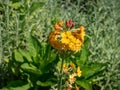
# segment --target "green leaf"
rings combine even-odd
[[[14,53],[15,57],[14,55],[16,61],[19,62],[24,62],[24,60],[22,56],[19,51],[15,50]]]
[[[92,85],[88,82],[90,81],[84,80],[78,80],[77,79],[76,84],[82,87],[86,90],[92,90]]]
[[[40,54],[43,60],[44,57],[44,60],[47,59],[46,55],[45,55],[47,52],[46,53],[47,47],[48,44],[45,42],[41,42],[39,46],[40,48]]]
[[[19,51],[23,56],[24,57],[26,58],[28,62],[32,62],[31,56],[28,51],[23,50],[19,49]]]
[[[53,85],[54,83],[52,81],[40,82],[42,81],[37,81],[37,85],[42,86],[44,87]]]
[[[5,87],[1,89],[0,90],[27,90],[31,87],[30,86],[29,84],[19,80],[15,81],[13,81],[8,84],[7,87]]]
[[[39,54],[41,54],[40,50],[43,50],[43,47],[38,40],[38,39],[31,35],[30,34],[28,41],[28,49],[30,53],[30,56],[31,54],[34,58],[35,57]],[[45,47],[45,46],[44,45],[44,47]]]
[[[83,47],[79,54],[80,57],[75,58],[77,59],[76,62],[78,66],[82,66],[83,65],[87,62],[88,58],[89,52],[86,47]]]
[[[10,63],[8,62],[10,61],[8,57],[5,57],[4,60],[6,63]],[[1,64],[1,63],[0,62],[0,64]]]
[[[47,44],[45,48],[46,48],[44,57],[47,61],[47,58],[50,62],[49,58],[50,60],[51,51],[51,47]]]
[[[38,41],[31,35],[30,34],[28,41],[28,47],[30,54],[34,57],[36,57],[37,53],[37,52],[36,48],[38,48],[34,46],[38,43],[35,43]]]
[[[83,67],[81,67],[82,74],[83,78],[84,76],[86,80],[88,78],[94,76],[95,73],[97,73],[102,70],[103,64],[97,63],[93,63],[95,64],[86,65]]]
[[[81,51],[77,53],[77,55],[75,56],[76,57],[76,62],[78,66],[84,66],[87,63],[90,52],[89,52],[88,45],[89,45],[89,39],[87,37],[85,37],[84,47],[82,47]],[[77,57],[76,56],[77,56]]]
[[[54,62],[52,61],[56,60],[56,58],[57,54],[54,52],[53,51],[51,48],[51,45],[49,44],[47,44],[45,48],[46,49],[45,52],[44,56],[44,60],[46,60],[45,63],[47,60],[48,64]]]
[[[26,72],[38,75],[41,75],[42,73],[38,68],[31,64],[25,63],[21,65],[22,70],[26,71]]]
[[[16,74],[15,68],[12,66],[10,67],[14,75],[15,74]]]
[[[31,6],[30,10],[30,14],[31,14],[36,10],[44,5],[44,2],[34,2]]]

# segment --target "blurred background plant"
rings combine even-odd
[[[101,88],[101,90],[119,90],[120,88],[120,59],[119,61],[120,55],[120,15],[119,17],[120,11],[120,1],[118,0],[43,0],[19,0],[21,1],[13,0],[0,0],[0,63],[1,61],[0,68],[0,81],[3,83],[0,83],[0,87],[1,87],[5,86],[10,79],[9,77],[10,73],[8,70],[8,66],[6,62],[8,62],[9,58],[11,58],[13,50],[19,46],[19,47],[24,48],[26,47],[26,42],[28,39],[29,33],[32,31],[37,39],[41,42],[47,40],[48,34],[53,30],[53,26],[57,20],[65,20],[71,18],[72,18],[76,24],[76,26],[80,25],[84,25],[86,27],[86,31],[88,34],[90,38],[90,43],[89,47],[90,53],[89,62],[98,62],[107,63],[106,67],[107,67],[105,71],[101,73],[103,74],[97,78],[96,79]]]

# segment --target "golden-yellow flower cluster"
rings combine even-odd
[[[79,51],[81,48],[83,46],[85,33],[84,28],[85,27],[81,26],[73,31],[72,30],[74,29],[72,29],[74,26],[74,24],[71,19],[69,22],[67,20],[66,27],[65,26],[64,24],[63,26],[64,22],[65,21],[61,21],[55,24],[54,29],[54,31],[50,33],[49,39],[49,43],[55,48],[59,50],[63,50],[67,51],[65,50],[75,51]]]
[[[66,86],[67,87],[67,90],[72,90],[74,88],[75,90],[79,90],[79,87],[75,84],[75,81],[76,81],[76,77],[81,77],[81,73],[83,72],[80,70],[80,67],[78,67],[76,68],[75,64],[73,62],[71,62],[67,65],[66,63],[63,64],[63,72],[64,72],[64,74],[67,74],[69,76],[67,77]],[[66,76],[66,75],[65,76]]]

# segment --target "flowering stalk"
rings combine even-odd
[[[58,78],[58,90],[62,90],[62,83],[63,71],[63,67],[64,61],[67,56],[67,52],[61,51],[59,53],[61,58],[61,62],[60,71]]]
[[[62,69],[64,61],[64,58],[62,58],[62,61],[60,71],[58,79],[58,90],[62,90],[62,79],[63,73]]]
[[[60,56],[62,60],[60,68],[60,72],[58,76],[58,87],[57,87],[58,89],[56,90],[62,90],[62,84],[64,72],[66,70],[63,70],[64,62],[65,57],[67,57],[66,53],[67,54],[68,54],[67,52],[71,51],[76,52],[80,51],[81,47],[83,46],[85,33],[84,31],[84,27],[82,26],[80,26],[80,27],[76,29],[72,29],[75,25],[72,21],[72,19],[68,20],[67,19],[66,23],[63,21],[61,21],[55,24],[54,29],[54,31],[50,33],[49,40],[48,40],[51,45],[56,49],[59,51],[60,55]],[[71,88],[73,83],[75,82],[76,78],[75,78],[76,76],[80,77],[81,76],[81,72],[79,67],[78,67],[76,72],[69,76],[68,83],[67,81],[67,86]],[[71,67],[75,66],[73,65],[75,64],[71,64]],[[78,87],[75,85],[76,88]],[[75,89],[77,90],[78,90],[78,89]],[[66,25],[63,25],[64,24]]]

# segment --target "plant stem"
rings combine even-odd
[[[2,22],[0,22],[0,65],[2,61],[3,51],[3,46],[2,43],[3,45],[2,38],[2,24],[1,26]],[[0,18],[0,21],[2,21],[2,15]]]
[[[58,90],[62,90],[62,77],[63,73],[62,69],[64,61],[64,58],[62,58],[61,66],[60,71],[58,82]]]

